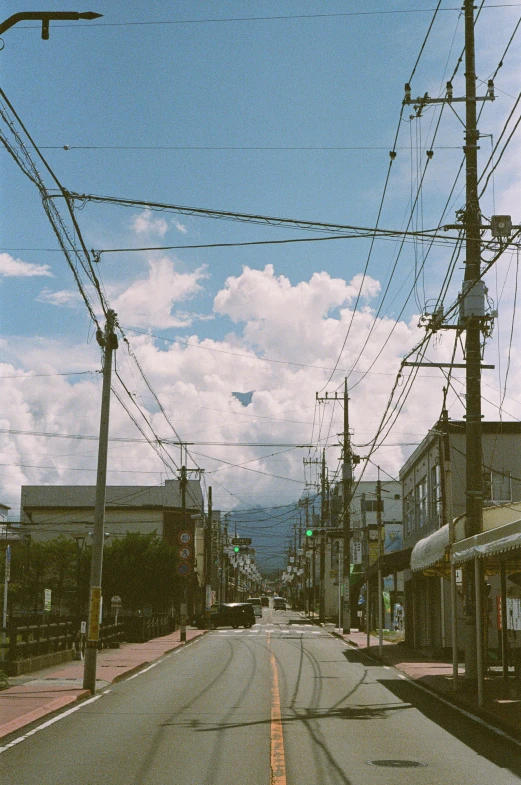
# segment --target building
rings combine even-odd
[[[167,479],[162,486],[107,486],[105,510],[105,536],[121,537],[128,533],[155,534],[173,546],[181,548],[187,556],[180,557],[178,571],[180,576],[186,576],[190,595],[200,603],[198,590],[204,585],[204,505],[202,491],[199,479],[188,479],[185,496],[186,508],[183,515],[183,508],[180,481]],[[49,540],[63,535],[83,540],[93,532],[96,486],[21,486],[21,529],[25,536],[37,541]]]
[[[443,424],[438,422],[408,459],[400,471],[403,497],[404,548],[409,549],[439,530],[449,518],[457,518],[465,513],[466,499],[466,445],[464,421],[449,421],[447,425],[450,445],[450,497],[446,487],[447,479],[444,475],[442,446]],[[405,574],[405,624],[406,642],[417,648],[438,651],[452,647],[450,624],[450,592],[447,571],[443,566],[437,569],[434,565],[426,569],[407,570]],[[484,507],[521,500],[521,422],[482,422],[483,479]],[[458,610],[459,623],[462,624],[463,610],[460,602]],[[447,510],[447,500],[452,496],[452,511]]]

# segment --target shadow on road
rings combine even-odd
[[[509,740],[494,733],[450,706],[446,705],[434,696],[423,691],[413,684],[404,680],[388,678],[378,680],[380,684],[397,697],[419,711],[426,717],[481,756],[498,766],[509,770],[521,778],[521,759],[519,747]]]

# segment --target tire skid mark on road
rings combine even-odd
[[[270,734],[270,762],[271,774],[270,785],[286,785],[286,771],[284,745],[281,710],[278,673],[276,660],[271,645],[271,634],[268,632],[268,647],[270,659],[271,681],[271,711]]]

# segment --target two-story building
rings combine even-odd
[[[426,540],[443,526],[447,518],[446,503],[448,496],[443,468],[442,423],[437,422],[406,462],[400,472],[403,497],[403,548],[411,548],[422,542],[435,544],[434,539]],[[450,619],[450,592],[447,569],[420,559],[414,570],[407,570],[405,574],[405,623],[406,641],[415,647],[433,650],[443,650],[452,646]],[[521,423],[484,421],[482,427],[483,500],[485,506],[521,501]],[[466,442],[464,421],[449,421],[450,465],[452,517],[457,518],[465,513],[466,501]],[[460,593],[458,616],[461,624],[463,612]]]

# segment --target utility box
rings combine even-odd
[[[493,237],[501,239],[510,237],[512,230],[512,220],[510,215],[495,215],[491,217],[491,232]]]
[[[460,305],[460,310],[459,314],[460,322],[464,321],[470,317],[481,317],[485,316],[485,297],[488,290],[483,281],[479,280],[474,282],[463,282],[462,293],[462,299]]]

